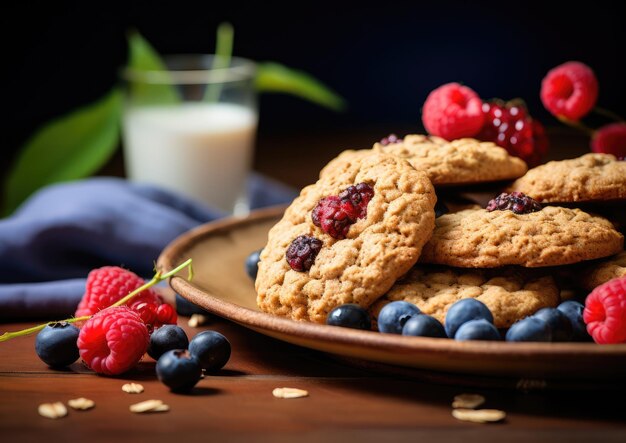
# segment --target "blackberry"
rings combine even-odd
[[[322,241],[314,237],[302,235],[292,241],[286,252],[286,258],[289,264],[292,269],[301,272],[309,270],[313,264],[317,255],[321,249],[322,245]]]
[[[532,198],[520,192],[514,192],[510,193],[502,193],[494,199],[490,200],[486,208],[487,211],[491,212],[495,210],[510,210],[517,214],[525,214],[540,211],[542,208],[541,204]]]

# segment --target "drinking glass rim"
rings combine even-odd
[[[243,81],[251,79],[256,75],[256,63],[250,59],[239,57],[231,57],[229,66],[224,68],[177,69],[155,70],[142,70],[126,67],[120,70],[120,77],[127,81],[154,84],[192,84],[225,83]],[[187,61],[199,66],[203,65],[210,66],[210,62],[216,58],[216,54],[178,54],[161,56],[167,66]]]

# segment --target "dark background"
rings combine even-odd
[[[117,72],[126,59],[126,30],[135,26],[161,54],[213,52],[217,24],[228,20],[235,26],[235,55],[258,60],[273,60],[309,72],[340,93],[349,102],[347,111],[339,114],[289,96],[265,94],[261,98],[260,137],[281,133],[354,130],[376,127],[391,133],[394,127],[411,127],[421,131],[420,109],[429,91],[448,81],[461,81],[474,89],[482,98],[524,98],[532,114],[549,127],[560,124],[542,108],[539,98],[540,81],[549,69],[567,60],[580,60],[594,68],[600,83],[599,105],[624,115],[626,110],[624,46],[626,42],[623,2],[594,1],[580,7],[578,2],[375,2],[376,6],[366,6],[366,2],[195,2],[180,0],[167,2],[23,2],[4,8],[1,19],[4,66],[1,84],[4,113],[3,168],[5,172],[13,156],[32,131],[51,118],[98,98],[117,82]]]

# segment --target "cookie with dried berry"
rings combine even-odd
[[[511,180],[521,177],[528,169],[525,162],[519,158],[509,155],[506,150],[490,142],[482,142],[472,138],[465,138],[447,141],[440,137],[420,135],[408,135],[401,139],[382,140],[374,145],[373,150],[395,155],[408,161],[417,169],[425,172],[436,187],[445,186],[471,185]]]
[[[425,173],[416,170],[406,161],[394,156],[370,151],[367,155],[335,161],[336,172],[323,174],[315,184],[306,187],[285,212],[284,216],[269,232],[268,241],[261,254],[255,286],[257,291],[257,304],[263,311],[299,320],[308,320],[325,323],[328,312],[338,305],[352,302],[366,308],[388,290],[398,278],[407,272],[416,262],[425,243],[433,232],[435,215],[434,210],[436,199],[433,187]]]
[[[394,301],[406,301],[418,307],[422,313],[429,315],[444,323],[447,311],[453,304],[462,299],[473,298],[485,304],[492,313],[494,325],[498,328],[508,328],[515,322],[533,314],[543,307],[556,307],[560,301],[558,288],[554,278],[547,274],[520,267],[513,267],[490,269],[467,269],[438,266],[417,265],[405,276],[394,284],[390,290],[370,307],[371,318],[377,319],[378,314],[385,305]]]
[[[552,161],[529,170],[524,176],[518,179],[510,186],[510,190],[522,192],[543,203],[599,203],[614,202],[623,205],[626,201],[626,161],[620,160],[611,154],[589,153],[577,158],[557,161]]]
[[[571,264],[613,255],[623,250],[624,237],[614,227],[611,222],[601,217],[589,214],[581,210],[554,206],[543,206],[521,192],[501,195],[490,202],[486,209],[472,209],[444,215],[438,218],[433,235],[422,251],[420,262],[462,267],[489,268],[510,265],[518,265],[528,267],[541,267]]]

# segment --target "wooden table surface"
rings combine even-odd
[[[77,361],[66,371],[51,370],[34,353],[34,336],[22,337],[0,344],[0,433],[3,441],[70,441],[82,438],[86,441],[174,441],[178,437],[204,439],[208,441],[234,440],[271,441],[385,441],[389,439],[409,439],[413,441],[528,441],[626,441],[626,411],[621,403],[625,392],[613,390],[567,390],[549,391],[479,388],[471,386],[438,384],[417,379],[365,370],[334,359],[327,355],[274,340],[217,317],[201,328],[189,328],[185,317],[178,319],[190,338],[203,329],[218,330],[230,340],[233,350],[231,358],[223,370],[200,381],[189,395],[171,393],[155,376],[153,360],[147,356],[137,369],[118,377],[97,376]],[[507,411],[506,421],[495,424],[480,424],[457,421],[451,414],[451,402],[454,396],[463,392],[483,394],[487,400],[484,406]],[[87,411],[70,411],[65,418],[53,420],[38,416],[37,407],[41,403],[67,400],[84,396],[96,402],[95,408]],[[129,405],[148,399],[160,399],[171,407],[170,412],[139,415],[129,412]],[[278,387],[292,387],[309,390],[309,397],[297,399],[277,399],[272,396],[272,390]],[[123,383],[139,382],[146,388],[142,394],[127,394],[120,389]],[[30,324],[3,324],[0,330],[16,330]]]
[[[85,442],[202,440],[207,441],[380,441],[403,440],[434,442],[535,441],[626,442],[626,408],[622,405],[625,391],[617,389],[568,389],[564,390],[504,389],[470,386],[462,382],[450,384],[362,368],[318,352],[283,343],[216,317],[203,328],[189,328],[185,316],[178,320],[191,337],[203,329],[217,330],[229,338],[233,348],[232,357],[223,370],[203,378],[189,395],[173,394],[156,379],[153,360],[147,355],[138,368],[120,377],[97,376],[77,362],[65,371],[51,370],[34,353],[34,335],[15,339],[0,344],[0,441],[81,441]],[[356,147],[374,134],[361,134],[361,138],[341,136],[325,140],[303,140],[298,149],[309,149],[308,154],[292,150],[294,140],[287,138],[267,139],[260,144],[261,159],[255,163],[256,169],[296,186],[301,186],[312,180],[320,166],[342,148]],[[464,392],[479,393],[487,397],[485,407],[507,411],[506,421],[495,424],[478,424],[459,421],[451,416],[453,396]],[[87,411],[70,410],[67,417],[53,421],[38,415],[37,408],[41,403],[67,400],[83,396],[96,402],[95,408]],[[160,399],[170,406],[170,412],[150,414],[132,414],[128,405],[147,399]],[[297,399],[276,399],[271,394],[276,387],[292,387],[309,390],[309,397]],[[131,381],[144,385],[145,393],[132,395],[121,391],[121,385]],[[32,324],[1,324],[0,332],[22,329]],[[578,138],[574,145],[579,151],[585,147]],[[561,147],[571,146],[562,137]],[[274,143],[279,149],[266,149]]]

